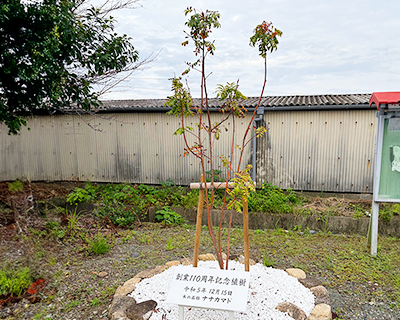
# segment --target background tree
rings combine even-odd
[[[20,0],[3,0],[0,4],[0,121],[8,126],[10,134],[18,133],[22,125],[27,125],[24,117],[38,110],[53,112],[61,109],[90,110],[100,105],[99,96],[109,90],[136,69],[153,59],[150,57],[140,62],[138,53],[131,42],[131,38],[126,35],[119,35],[114,32],[115,20],[110,14],[115,10],[131,7],[139,0],[116,1],[108,1],[97,7],[88,4],[83,0],[49,0],[24,2]]]

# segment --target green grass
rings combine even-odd
[[[80,305],[82,301],[78,300],[75,299],[73,300],[65,306],[65,312],[70,312],[72,309],[73,308]]]
[[[302,235],[295,232],[287,232],[281,230],[268,230],[264,231],[250,230],[250,242],[251,258],[280,268],[299,267],[312,276],[321,277],[330,287],[339,286],[345,286],[348,280],[355,283],[364,283],[368,282],[379,283],[391,290],[387,292],[391,299],[396,301],[400,295],[400,258],[398,254],[400,250],[400,240],[396,238],[380,237],[379,243],[380,247],[377,258],[372,257],[366,243],[366,237],[356,236],[332,235],[328,233],[320,233],[313,235],[306,234]],[[161,233],[152,226],[141,230],[140,235],[142,239],[152,239],[151,243],[156,247],[160,243],[167,243],[170,238],[169,246],[174,247],[174,251],[178,256],[180,252],[191,252],[194,242],[193,238],[194,230],[189,230],[179,226],[172,227]],[[243,254],[242,249],[238,252],[236,248],[243,247],[243,231],[239,228],[233,228],[231,234],[231,254]],[[201,239],[201,253],[214,252],[207,229],[203,227]],[[223,233],[222,247],[226,251],[226,232]]]
[[[71,231],[76,229],[77,227],[78,220],[80,219],[80,216],[77,212],[77,208],[76,206],[74,210],[70,212],[66,209],[66,214],[68,222],[68,229]]]
[[[14,192],[18,192],[22,191],[24,187],[23,182],[22,182],[18,180],[16,180],[16,181],[8,183],[8,187],[9,191],[13,193]]]
[[[270,258],[267,254],[264,254],[263,259],[263,265],[267,267],[272,267],[274,265],[275,261],[275,260]]]
[[[100,297],[96,297],[98,298],[95,298],[90,301],[90,305],[94,307],[96,306],[100,306],[102,303],[102,299]]]
[[[123,243],[131,241],[134,237],[136,233],[136,231],[134,230],[130,230],[126,232],[122,232],[119,234],[122,238],[121,237],[121,242]]]
[[[153,244],[154,239],[150,236],[146,234],[140,233],[142,234],[138,234],[137,237],[138,241],[143,244],[149,245]]]
[[[166,250],[173,250],[175,248],[173,244],[172,243],[172,239],[171,237],[167,239]]]
[[[388,237],[380,237],[378,256],[371,256],[365,236],[353,235],[332,235],[328,233],[321,233],[313,235],[301,235],[296,232],[285,233],[279,229],[262,234],[250,230],[250,245],[267,264],[271,264],[271,256],[274,260],[274,265],[284,261],[289,262],[286,266],[302,268],[307,274],[324,275],[327,287],[344,286],[348,283],[377,283],[391,289],[386,293],[393,300],[398,300],[400,296],[400,257],[398,253],[400,249],[400,239]]]
[[[96,234],[93,239],[94,240],[90,241],[90,246],[91,252],[95,254],[96,255],[101,255],[106,253],[110,251],[111,246],[108,243],[108,238],[105,237],[101,234]]]
[[[362,287],[369,283],[378,283],[384,294],[376,293],[378,299],[388,299],[397,305],[400,295],[400,239],[392,237],[380,237],[378,253],[376,257],[371,256],[367,243],[366,237],[357,235],[334,235],[322,232],[311,235],[307,233],[301,234],[296,231],[286,231],[282,229],[277,230],[250,230],[249,234],[250,240],[250,257],[255,260],[265,265],[283,269],[294,267],[303,269],[308,276],[320,278],[326,286],[332,288],[337,287],[346,288],[348,284],[358,284]],[[164,253],[173,252],[178,256],[187,256],[187,252],[192,252],[194,243],[194,231],[180,226],[161,229],[150,224],[141,230],[139,238],[144,239],[152,239],[151,243],[144,241],[146,245],[152,245],[158,248],[161,243]],[[231,254],[243,254],[243,230],[235,227],[231,232]],[[215,253],[207,229],[203,227],[200,242],[200,253]],[[226,244],[227,232],[223,229],[222,249],[226,252]],[[217,235],[217,228],[214,229]]]
[[[26,289],[31,285],[32,281],[31,270],[27,267],[19,268],[15,270],[11,269],[6,269],[0,270],[0,295],[6,295],[10,294],[17,297]]]
[[[380,205],[379,218],[387,222],[390,222],[394,216],[399,215],[400,215],[400,203],[383,203]]]

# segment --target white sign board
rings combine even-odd
[[[166,302],[179,305],[203,308],[239,311],[246,311],[248,291],[250,278],[250,272],[229,270],[211,269],[194,268],[190,266],[177,266],[175,272],[174,277],[170,286]]]

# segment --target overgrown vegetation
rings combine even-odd
[[[155,217],[155,221],[158,222],[164,223],[164,225],[177,224],[181,224],[183,221],[181,215],[171,210],[168,206],[164,206],[161,210],[156,211]]]
[[[195,204],[197,200],[196,194],[192,193],[186,194],[186,188],[174,185],[172,181],[162,182],[162,187],[157,187],[145,185],[134,186],[127,184],[116,184],[98,185],[87,182],[84,188],[76,188],[67,196],[67,202],[72,205],[76,205],[83,202],[92,203],[99,203],[97,210],[97,216],[103,219],[111,221],[115,226],[127,227],[132,226],[133,222],[140,221],[147,213],[147,209],[151,206],[161,207],[166,206],[190,206]]]
[[[380,205],[379,218],[385,221],[390,222],[392,218],[396,215],[400,215],[400,203],[384,203]]]
[[[159,186],[140,185],[134,186],[127,184],[94,184],[87,182],[83,188],[76,188],[66,197],[69,204],[76,205],[83,202],[98,203],[96,214],[99,218],[111,221],[115,226],[128,227],[146,216],[149,207],[154,206],[160,209],[164,207],[176,207],[195,208],[198,204],[199,190],[190,190],[184,187],[174,185],[172,181],[168,181]],[[306,197],[301,194],[290,189],[284,190],[270,184],[264,183],[261,189],[249,192],[248,203],[250,212],[261,212],[277,214],[284,214],[288,213],[306,215],[318,215],[322,217],[331,216],[348,216],[356,218],[369,217],[371,210],[371,202],[366,200],[360,201],[341,199],[337,197]],[[400,204],[385,203],[380,206],[380,219],[389,222],[395,216],[400,215]],[[215,190],[212,208],[221,209],[224,198],[224,190]],[[71,214],[70,218],[72,225],[76,216]],[[228,194],[227,202],[231,201]]]
[[[289,189],[285,191],[277,187],[264,183],[262,186],[261,190],[257,190],[256,192],[251,192],[248,199],[249,205],[249,210],[259,212],[282,213],[293,213],[295,206],[302,203],[302,197],[296,194],[293,190]]]
[[[135,212],[131,207],[119,202],[115,201],[113,202],[105,200],[105,201],[99,204],[96,215],[101,218],[107,220],[111,221],[115,226],[126,227],[131,227],[134,222],[138,220],[137,216]]]
[[[95,214],[100,218],[112,222],[115,226],[130,227],[135,222],[145,217],[149,207],[154,206],[161,209],[156,216],[156,222],[175,223],[183,222],[168,211],[170,207],[178,207],[193,208],[198,205],[199,190],[189,190],[183,187],[174,185],[172,181],[162,182],[161,187],[142,185],[134,186],[127,184],[111,184],[103,185],[87,182],[84,188],[76,188],[67,196],[67,202],[72,205],[76,205],[80,203],[99,203]],[[284,191],[280,188],[274,187],[269,184],[264,184],[261,190],[253,191],[249,194],[249,207],[250,211],[277,213],[293,213],[296,206],[302,203],[302,197],[291,190]],[[224,198],[224,190],[216,190],[213,201],[213,207],[218,209],[222,207]],[[69,215],[69,224],[74,226],[77,218],[78,218],[74,212]],[[230,201],[229,194],[226,201]],[[165,219],[161,216],[166,215]]]

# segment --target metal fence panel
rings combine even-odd
[[[193,155],[184,157],[184,145],[182,137],[172,135],[180,125],[180,119],[161,113],[128,113],[108,114],[97,116],[59,115],[34,117],[28,121],[28,127],[23,127],[19,135],[9,136],[4,125],[0,123],[0,181],[7,181],[22,179],[28,179],[32,181],[51,181],[72,180],[106,182],[121,182],[158,184],[162,181],[171,180],[178,184],[186,185],[194,181],[199,181],[200,173],[198,162]],[[217,155],[230,156],[232,123],[228,121],[225,125],[229,129],[227,133],[223,132],[219,140],[214,141],[214,168],[221,168],[221,163]],[[248,122],[244,119],[236,120],[236,137],[242,137]],[[242,168],[249,162],[251,151],[250,145],[244,152]],[[212,113],[212,123],[216,122],[221,115]],[[195,118],[190,118],[191,124],[195,128]],[[235,156],[240,152],[235,147]],[[189,138],[190,143],[194,142],[194,138]]]
[[[373,168],[376,128],[375,110],[337,110],[333,111],[305,111],[265,112],[264,117],[264,123],[269,129],[267,135],[257,141],[257,182],[259,186],[264,182],[271,183],[284,189],[291,188],[298,190],[341,192],[372,192]]]

